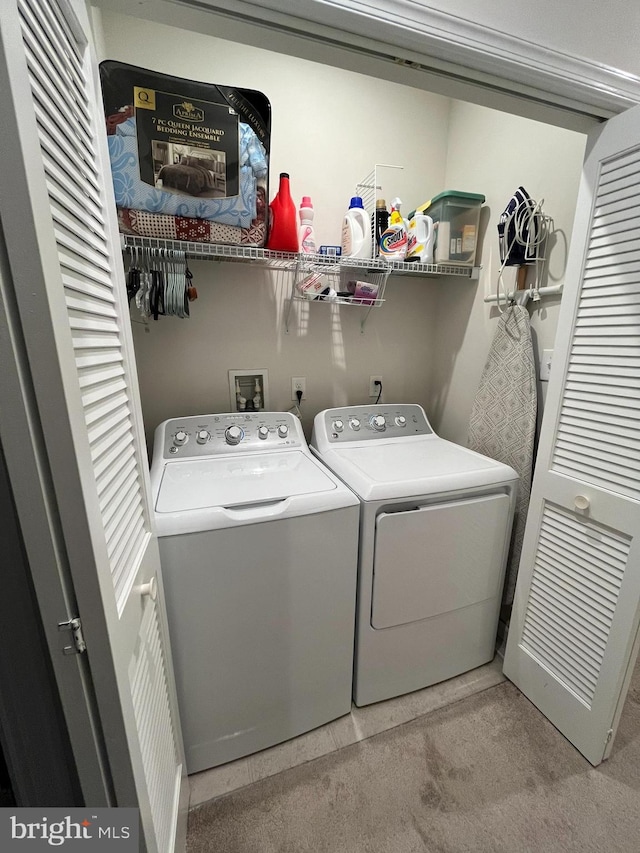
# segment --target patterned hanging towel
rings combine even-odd
[[[474,450],[511,466],[519,475],[518,494],[503,599],[505,605],[512,605],[529,502],[535,438],[537,402],[536,373],[528,310],[522,306],[512,305],[500,317],[472,409],[468,444]]]

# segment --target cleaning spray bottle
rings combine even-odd
[[[306,254],[316,254],[316,243],[313,225],[313,220],[314,214],[313,205],[310,197],[306,196],[302,198],[299,211],[300,223],[298,234],[299,234],[299,252]]]
[[[380,257],[386,258],[390,260],[400,261],[404,260],[407,252],[408,237],[405,222],[402,217],[399,209],[402,202],[397,198],[392,201],[392,205],[389,226],[383,234],[380,240]]]
[[[266,248],[271,250],[298,253],[298,233],[296,221],[296,209],[290,192],[289,173],[280,173],[280,181],[278,191],[270,205],[270,229]]]
[[[357,258],[371,258],[372,252],[372,237],[371,224],[363,206],[362,197],[356,196],[351,198],[349,209],[344,216],[342,230],[342,255]]]

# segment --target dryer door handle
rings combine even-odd
[[[252,521],[276,517],[284,513],[290,504],[290,497],[273,501],[267,501],[228,507],[222,507],[222,512],[230,519],[234,521],[241,522]]]

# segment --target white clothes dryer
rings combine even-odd
[[[493,658],[503,583],[513,517],[517,475],[510,467],[435,436],[420,405],[347,406],[326,410],[315,416],[311,448],[360,498],[361,507],[354,701],[360,706],[414,691],[480,666]]]
[[[310,454],[299,420],[290,413],[256,413],[195,416],[164,421],[155,432],[151,481],[188,773],[216,766],[278,743],[348,713],[351,707],[358,540],[358,500],[350,490]]]

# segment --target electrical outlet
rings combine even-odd
[[[541,358],[539,368],[539,375],[540,381],[549,381],[553,354],[553,349],[545,349]]]
[[[306,377],[292,377],[291,382],[291,400],[297,402],[297,391],[302,391],[302,400],[306,400]]]
[[[378,382],[382,383],[383,376],[379,375],[371,375],[369,382],[369,397],[373,397],[377,398],[381,390],[381,385],[377,385],[374,383]]]

